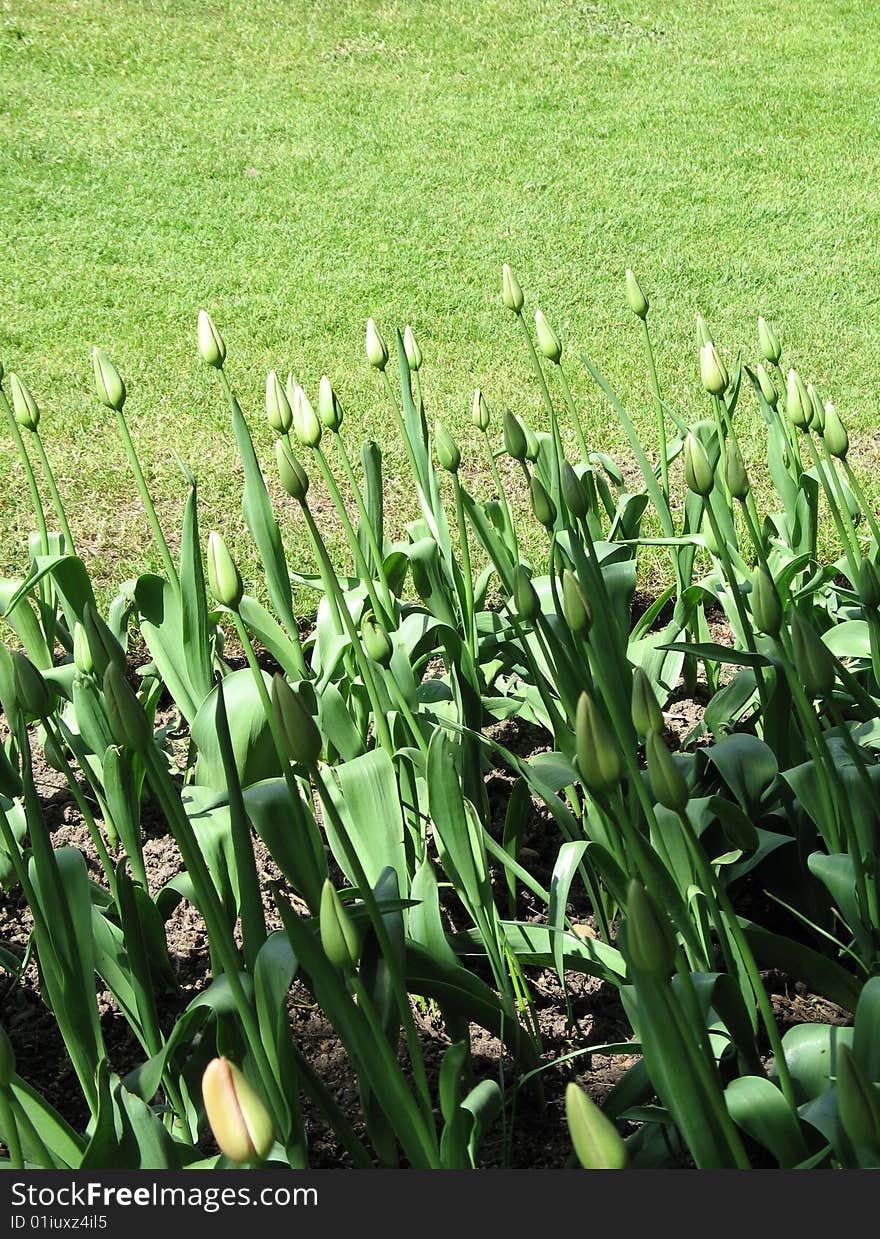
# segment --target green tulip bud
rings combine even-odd
[[[578,519],[584,519],[588,514],[590,505],[588,492],[582,480],[567,460],[563,460],[561,472],[561,487],[564,503],[571,515]]]
[[[301,444],[310,448],[318,448],[322,435],[322,425],[315,412],[308,397],[302,388],[298,386],[296,390],[292,416],[294,433]]]
[[[279,435],[287,435],[293,422],[291,406],[274,368],[267,374],[266,389],[266,411],[267,419],[272,429]]]
[[[540,309],[536,309],[535,314],[535,325],[539,349],[544,356],[555,364],[559,364],[562,353],[562,345],[557,335]]]
[[[513,312],[520,315],[524,304],[524,294],[518,280],[509,265],[505,263],[502,270],[502,300],[504,305]]]
[[[353,971],[357,966],[360,953],[360,943],[357,929],[339,895],[329,880],[325,880],[322,888],[319,915],[319,928],[321,943],[326,957],[333,966],[344,971]]]
[[[798,613],[794,612],[791,619],[792,648],[795,666],[808,697],[822,699],[830,696],[834,688],[836,673],[832,654],[813,627],[802,619]]]
[[[513,597],[515,609],[520,619],[529,623],[533,623],[540,613],[540,602],[528,571],[524,565],[520,563],[515,572]]]
[[[645,321],[649,308],[649,303],[643,291],[637,278],[631,268],[626,268],[626,295],[630,310],[638,317]]]
[[[646,736],[645,745],[649,781],[656,801],[672,811],[683,813],[687,806],[690,796],[686,781],[677,764],[658,731],[651,730]]]
[[[385,667],[389,665],[393,652],[393,645],[389,635],[373,616],[366,616],[362,622],[361,629],[361,635],[364,648],[369,658]]]
[[[109,662],[103,678],[103,689],[111,732],[119,745],[139,753],[145,752],[153,742],[153,732],[145,711],[126,678],[124,671],[115,662]]]
[[[809,423],[812,430],[821,435],[824,431],[825,417],[825,412],[823,404],[818,392],[813,383],[809,382],[807,385],[807,392],[810,402]]]
[[[422,354],[411,327],[407,325],[404,332],[404,349],[408,364],[411,371],[416,372],[420,370],[422,363]]]
[[[874,565],[869,559],[863,558],[859,568],[857,580],[857,589],[860,601],[864,609],[872,611],[880,608],[880,578]]]
[[[223,339],[208,313],[202,309],[198,317],[198,343],[199,351],[204,361],[209,365],[219,369],[223,367],[226,356],[226,347]]]
[[[582,1167],[588,1170],[620,1170],[625,1168],[627,1161],[626,1145],[613,1123],[576,1083],[570,1082],[567,1086],[565,1097],[566,1119],[575,1153]]]
[[[805,431],[809,424],[812,408],[806,388],[795,369],[790,369],[788,373],[786,392],[786,416],[789,422],[798,429]]]
[[[455,441],[449,432],[438,420],[435,424],[434,439],[434,445],[437,461],[441,468],[456,475],[459,469],[461,461],[461,453]]]
[[[81,675],[91,675],[94,670],[94,664],[85,629],[81,623],[76,622],[74,626],[73,643],[73,652],[74,664]]]
[[[9,373],[9,379],[13,402],[14,417],[17,423],[24,428],[33,432],[37,431],[40,419],[40,411],[34,398],[27,386],[15,373]]]
[[[207,546],[207,572],[210,591],[217,602],[233,611],[237,611],[244,592],[242,580],[236,565],[220,535],[213,530],[209,535]]]
[[[619,784],[623,772],[622,758],[618,745],[591,696],[583,691],[577,704],[575,733],[577,762],[582,781],[589,791],[595,793],[607,793]]]
[[[769,363],[778,364],[781,356],[781,344],[776,333],[763,317],[758,317],[758,328],[759,344],[762,356]]]
[[[571,632],[577,635],[585,636],[589,631],[592,625],[592,613],[590,605],[577,579],[569,569],[565,569],[562,578],[562,602],[564,618]]]
[[[757,367],[757,375],[761,392],[765,400],[770,407],[775,410],[778,404],[779,394],[775,385],[769,375],[763,364],[759,363]]]
[[[526,459],[532,463],[537,462],[540,452],[540,447],[537,437],[524,417],[520,419],[526,441]]]
[[[296,390],[299,385],[295,377],[292,372],[288,372],[285,384],[285,393],[289,404],[292,410],[295,404],[296,396]]]
[[[634,672],[631,702],[631,718],[637,734],[644,740],[651,731],[661,733],[664,725],[661,710],[649,678],[641,667],[636,667]]]
[[[342,406],[328,378],[325,374],[321,379],[319,389],[318,415],[322,424],[333,433],[338,433],[342,424],[344,413]]]
[[[866,1150],[875,1155],[880,1155],[880,1097],[876,1087],[849,1046],[839,1045],[837,1053],[837,1105],[840,1122],[848,1137],[857,1148]]]
[[[848,434],[832,403],[828,402],[825,406],[823,437],[826,448],[831,455],[841,460],[845,460],[849,447]]]
[[[92,355],[96,391],[99,400],[107,407],[121,413],[126,397],[126,388],[124,382],[116,368],[110,360],[105,351],[99,348],[93,348]]]
[[[305,501],[309,485],[308,474],[295,456],[286,440],[278,438],[275,445],[276,461],[282,486],[291,497],[301,503]]]
[[[725,472],[725,477],[728,490],[731,496],[741,502],[745,502],[750,490],[749,478],[737,444],[733,443],[728,447]]]
[[[713,339],[707,323],[703,316],[699,314],[696,317],[696,330],[698,347],[702,350],[707,343],[713,343]]]
[[[53,701],[53,693],[43,676],[26,655],[18,651],[11,651],[13,672],[14,694],[18,706],[25,714],[42,721],[52,713]]]
[[[7,1033],[1,1024],[0,1027],[0,1088],[5,1089],[10,1087],[16,1072],[16,1063],[15,1054]]]
[[[124,673],[126,666],[126,656],[125,651],[119,641],[106,623],[90,603],[86,603],[83,612],[83,626],[94,671],[97,676],[103,678],[109,664],[113,663]]]
[[[368,362],[371,366],[381,371],[385,370],[389,357],[388,351],[384,340],[373,318],[368,318],[366,332],[366,354]]]
[[[685,477],[688,488],[693,492],[705,497],[711,493],[715,480],[714,472],[711,466],[705,449],[700,441],[692,432],[688,432],[685,440],[684,451],[684,459]]]
[[[758,631],[772,637],[777,637],[781,629],[783,617],[783,608],[776,586],[771,577],[763,566],[759,566],[755,572],[752,583],[751,606],[754,623]]]
[[[504,413],[503,424],[503,438],[505,450],[511,458],[521,463],[526,460],[527,446],[526,435],[521,423],[512,412],[508,411]]]
[[[546,529],[550,530],[555,523],[557,514],[555,505],[543,484],[537,476],[533,475],[530,480],[530,490],[532,510],[536,518]]]
[[[227,1158],[239,1164],[258,1163],[264,1161],[271,1149],[275,1139],[272,1120],[264,1103],[237,1066],[226,1058],[220,1057],[210,1061],[202,1077],[202,1097],[207,1118],[217,1144]]]
[[[487,431],[490,423],[490,415],[488,405],[480,388],[477,388],[474,393],[472,409],[472,421],[477,428],[484,433]]]
[[[676,950],[676,939],[668,919],[651,894],[638,881],[632,880],[629,884],[627,894],[626,925],[626,938],[627,954],[634,969],[659,981],[666,981],[673,970]]]
[[[0,739],[0,794],[10,799],[15,799],[23,794],[23,787],[18,766],[12,762],[6,746]]]
[[[272,683],[271,699],[274,718],[285,745],[286,752],[290,760],[309,769],[317,764],[322,748],[322,737],[315,720],[281,674],[275,674]]]
[[[702,346],[700,353],[701,379],[705,390],[715,396],[722,396],[728,385],[729,380],[726,369],[717,352],[714,344],[711,340]]]

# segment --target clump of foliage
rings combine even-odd
[[[634,1039],[582,1051],[639,1056],[600,1109],[572,1084],[565,1105],[575,1153],[585,1167],[877,1166],[880,1156],[880,913],[877,884],[880,717],[880,530],[852,466],[841,418],[783,359],[776,332],[759,320],[760,363],[726,365],[704,321],[698,320],[703,396],[687,417],[663,397],[651,346],[649,303],[631,271],[625,293],[644,334],[657,430],[650,445],[591,360],[583,361],[631,442],[627,470],[591,444],[566,375],[562,343],[540,309],[530,330],[521,284],[505,266],[501,298],[524,342],[546,415],[542,431],[474,394],[472,439],[462,444],[428,414],[421,349],[408,327],[389,347],[370,319],[365,348],[404,451],[420,514],[397,541],[386,535],[382,450],[370,441],[351,457],[341,399],[325,376],[313,401],[294,379],[268,375],[265,412],[276,437],[274,467],[290,503],[276,510],[227,370],[226,344],[206,313],[198,321],[198,349],[226,401],[244,475],[244,519],[263,563],[263,581],[247,583],[217,532],[201,542],[196,480],[190,473],[177,560],[171,552],[125,422],[126,386],[105,352],[94,352],[96,395],[116,417],[165,571],[131,580],[101,615],[41,439],[39,407],[22,380],[10,374],[0,404],[20,455],[36,522],[25,578],[0,582],[0,608],[13,637],[0,654],[0,694],[10,734],[0,750],[0,878],[28,902],[43,999],[54,1015],[92,1118],[78,1133],[17,1073],[9,1040],[0,1037],[0,1132],[12,1165],[60,1168],[310,1164],[303,1099],[323,1113],[354,1166],[470,1167],[479,1163],[481,1137],[512,1116],[520,1088],[534,1087],[543,1063],[528,990],[533,968],[589,973],[619,991]],[[286,1001],[295,978],[310,991],[344,1047],[360,1090],[358,1113],[344,1113],[291,1034]],[[157,995],[175,987],[164,926],[181,899],[197,907],[207,928],[213,979],[167,1032],[160,1025]],[[93,883],[78,849],[54,846],[33,781],[30,732],[66,780],[89,831],[105,880]],[[852,1027],[803,1024],[781,1033],[762,974],[777,968],[853,1014]],[[109,1067],[98,1015],[95,978],[111,994],[142,1048],[142,1062],[121,1080]],[[157,894],[148,889],[141,822],[146,803],[163,814],[184,871]],[[758,507],[738,435],[738,407],[748,391],[766,424],[766,502]],[[549,887],[532,873],[521,843],[533,800],[544,805],[559,845]],[[672,694],[704,683],[705,711],[675,752],[663,719]],[[470,1026],[498,1036],[514,1065],[501,1081],[474,1078]],[[433,1002],[450,1040],[437,1073],[428,1071],[412,1002]],[[503,747],[490,725],[514,717],[543,728],[551,748],[526,759]],[[310,477],[322,479],[347,545],[348,563],[335,562],[310,502]],[[632,620],[641,553],[668,556],[668,586]],[[284,877],[272,890],[282,928],[268,929],[252,844],[258,836]],[[503,830],[491,818],[485,774],[499,764],[515,776]],[[315,564],[290,566],[281,536],[288,521],[303,522]],[[156,707],[170,698],[189,743],[180,771]],[[755,918],[755,888],[801,928],[791,938]],[[544,543],[540,562],[527,561],[519,495],[524,488]],[[580,888],[595,916],[595,939],[573,932],[569,898]],[[305,638],[293,600],[305,588],[317,596],[315,622]],[[834,523],[839,559],[825,563],[816,548],[825,514]],[[487,470],[493,496],[480,500],[464,481],[465,465]],[[516,919],[517,894],[525,888],[545,911],[540,922]],[[132,675],[126,648],[136,629],[151,659]],[[441,914],[441,882],[457,901],[457,933]],[[223,640],[235,632],[248,665],[233,670]],[[206,1159],[198,1146],[210,1125],[222,1153]],[[3,948],[0,961],[14,984],[23,962]]]

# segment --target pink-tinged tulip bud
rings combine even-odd
[[[202,309],[198,317],[198,343],[199,351],[204,361],[209,365],[219,369],[223,366],[226,356],[226,347],[222,337],[208,313]]]
[[[260,1163],[266,1158],[274,1143],[274,1132],[272,1120],[263,1102],[236,1065],[221,1056],[210,1061],[202,1077],[202,1096],[209,1124],[219,1147],[226,1157],[239,1164]]]

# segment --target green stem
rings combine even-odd
[[[661,483],[664,496],[668,502],[669,497],[668,454],[664,409],[660,390],[653,347],[646,316],[642,321],[657,416],[658,438],[661,473]]]
[[[360,520],[376,565],[376,570],[382,580],[386,595],[389,614],[393,614],[394,606],[393,599],[384,569],[384,557],[379,545],[358,483],[341,435],[337,433],[336,442],[344,472],[351,488],[358,508]]]
[[[34,440],[56,513],[58,517],[65,540],[67,550],[70,555],[76,555],[75,544],[57,484],[40,435],[38,430],[33,432]]]
[[[23,1170],[25,1166],[21,1144],[11,1100],[12,1096],[11,1089],[3,1084],[0,1088],[0,1124],[3,1130],[8,1150],[11,1168],[15,1170]]]
[[[458,474],[454,472],[453,479],[456,512],[462,559],[462,570],[465,592],[463,620],[469,649],[474,667],[477,663],[476,617],[474,611],[474,597],[472,568],[462,492]]]
[[[844,458],[842,462],[849,484],[855,495],[857,500],[869,523],[876,545],[880,549],[880,527],[873,513],[872,507],[868,500],[859,480],[848,460]]]
[[[71,794],[88,830],[90,837],[103,869],[111,893],[115,902],[117,898],[117,890],[115,870],[97,824],[85,798],[81,791],[71,768],[64,755],[64,742],[47,718],[43,722],[46,732],[51,738],[59,756],[61,756],[64,768],[63,773]]]
[[[815,469],[820,483],[825,493],[828,504],[841,544],[848,566],[851,583],[856,588],[858,580],[858,563],[849,540],[847,532],[840,515],[837,502],[823,464],[814,450],[811,438],[808,432],[802,436],[806,443],[810,458]]]
[[[44,511],[35,476],[20,428],[4,391],[0,385],[0,404],[3,408],[19,454],[25,473],[32,500],[40,538],[42,555],[49,555],[48,534]]]
[[[581,423],[567,377],[560,362],[557,366],[557,370],[562,388],[565,402],[575,430],[583,461],[586,465],[589,461],[589,454]]]
[[[165,538],[137,456],[133,441],[123,411],[117,410],[116,415],[126,453],[135,478],[138,490],[151,527],[154,540],[161,556],[167,577],[176,593],[180,592],[179,578]]]

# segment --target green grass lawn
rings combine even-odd
[[[562,337],[592,442],[625,458],[622,436],[579,362],[584,349],[596,359],[650,436],[652,413],[638,326],[625,307],[622,272],[631,263],[649,294],[664,391],[679,408],[703,416],[693,318],[703,311],[729,361],[741,347],[755,358],[756,316],[762,312],[781,329],[790,358],[835,402],[874,481],[880,266],[880,117],[875,106],[880,4],[853,0],[659,0],[603,4],[563,0],[360,3],[187,0],[4,0],[0,7],[0,230],[0,360],[27,380],[42,407],[46,440],[79,537],[103,589],[155,561],[112,417],[93,397],[89,348],[104,345],[128,381],[131,427],[172,539],[184,498],[179,454],[201,479],[204,530],[216,525],[231,537],[246,579],[255,570],[240,511],[240,479],[221,393],[194,346],[197,311],[207,307],[227,337],[230,373],[269,469],[271,439],[262,414],[266,370],[291,368],[314,394],[322,371],[330,374],[345,404],[352,447],[367,433],[389,449],[389,471],[402,469],[379,388],[362,352],[365,319],[373,314],[386,333],[411,321],[424,350],[427,400],[459,436],[469,463],[469,410],[473,387],[481,384],[497,414],[508,406],[540,421],[539,395],[512,317],[500,306],[500,264],[509,260]],[[0,435],[0,572],[22,573],[30,509],[6,431]],[[293,514],[287,523],[293,563],[302,563]]]

